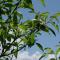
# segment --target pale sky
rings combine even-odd
[[[35,53],[30,55],[28,51],[22,51],[24,52],[19,52],[17,59],[18,60],[39,60],[40,56],[41,58],[42,52],[40,55],[40,52],[36,51]],[[13,58],[13,60],[16,60],[16,58]],[[47,58],[44,58],[44,60],[47,60]],[[43,59],[42,58],[42,60],[43,60]]]

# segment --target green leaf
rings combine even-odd
[[[45,1],[44,0],[40,0],[40,2],[41,2],[44,7],[45,5]]]
[[[5,4],[5,7],[12,7],[14,5],[10,2],[9,2]]]
[[[47,51],[47,54],[51,54],[55,52],[50,48],[46,48],[43,50]]]
[[[56,34],[53,29],[52,29],[48,27],[51,32],[56,36]]]
[[[28,8],[29,9],[34,10],[33,7],[32,1],[30,0],[25,0],[21,2],[20,7],[24,8]]]
[[[49,12],[44,12],[40,14],[41,19],[46,22],[47,18],[48,18]]]
[[[55,19],[58,21],[58,20],[57,16],[53,15],[54,16],[50,16],[50,17],[52,20]]]
[[[55,29],[59,31],[59,27],[55,22],[51,22],[51,23],[55,28]]]
[[[28,42],[27,43],[29,47],[32,47],[33,46],[35,42],[35,37],[33,32],[28,38]]]
[[[3,1],[9,2],[13,2],[13,0],[5,0]]]
[[[43,25],[42,26],[41,24],[40,29],[45,32],[49,32],[49,30],[47,26]]]
[[[32,26],[32,21],[30,20],[26,20],[28,21],[24,22],[24,25],[29,28],[33,27]]]
[[[55,28],[59,31],[59,26],[57,24]]]
[[[31,43],[34,44],[35,43],[34,39],[35,41],[35,36],[33,32],[30,37],[31,39]]]
[[[35,41],[35,37],[34,33],[32,33],[30,34],[23,39],[24,43],[29,47],[32,47],[34,45]]]
[[[54,15],[58,17],[60,16],[60,12],[59,12]]]
[[[43,48],[43,47],[40,43],[36,43],[37,46],[43,51],[44,51]]]
[[[56,55],[60,52],[60,48],[59,47],[56,51]]]
[[[15,48],[13,51],[14,56],[17,58],[18,52],[17,48],[16,50]]]
[[[27,27],[22,24],[23,25],[19,25],[19,28],[23,30],[27,30]]]
[[[48,54],[44,53],[39,59],[40,60]]]
[[[21,20],[23,17],[23,15],[21,13],[17,12],[17,14]]]
[[[38,19],[39,15],[38,17],[38,14],[36,14],[35,19]]]
[[[48,15],[50,13],[48,12],[44,12],[39,15],[43,16]]]
[[[16,43],[15,41],[12,45],[17,47],[18,45],[17,41]]]

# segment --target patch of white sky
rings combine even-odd
[[[33,54],[31,54],[27,51],[22,51],[24,52],[19,52],[18,55],[17,59],[14,57],[13,60],[39,60],[39,59],[42,55],[42,53],[41,53],[38,51],[37,51]],[[44,60],[56,59],[57,58],[59,60],[60,54],[60,53],[56,56],[53,54],[49,54],[45,57],[40,60]]]
[[[40,58],[42,54],[39,53],[41,52],[36,51],[35,53],[30,55],[28,51],[22,51],[24,52],[19,52],[17,59],[15,58],[12,59],[15,60],[15,59],[18,60],[39,60],[39,58]]]

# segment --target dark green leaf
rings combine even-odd
[[[28,8],[29,9],[34,10],[33,7],[32,1],[30,0],[23,0],[25,1],[21,2],[20,7],[24,8]]]
[[[42,45],[40,43],[36,43],[37,46],[43,51],[44,51]]]
[[[21,13],[17,12],[17,16],[19,16],[20,20],[24,17],[23,16]]]
[[[56,37],[56,34],[53,29],[49,28],[49,29]]]
[[[40,28],[42,31],[49,32],[49,30],[47,26],[45,25],[41,25]]]

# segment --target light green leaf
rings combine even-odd
[[[55,19],[58,21],[58,20],[57,16],[54,15],[50,17],[52,20]]]
[[[19,25],[19,28],[23,30],[26,30],[27,29],[26,26],[22,25]]]
[[[44,12],[40,14],[41,19],[42,19],[45,23],[49,15],[49,12]]]
[[[44,12],[40,14],[41,16],[48,15],[50,13],[48,12]]]
[[[58,17],[60,16],[60,12],[59,12],[54,15]]]
[[[60,52],[60,48],[59,47],[56,51],[56,55]]]
[[[43,50],[47,51],[48,54],[51,54],[55,52],[50,48],[46,48]]]
[[[44,0],[40,0],[40,2],[41,2],[44,7],[45,5],[45,1]]]
[[[55,28],[55,29],[59,31],[59,27],[55,22],[51,22],[51,23]]]

